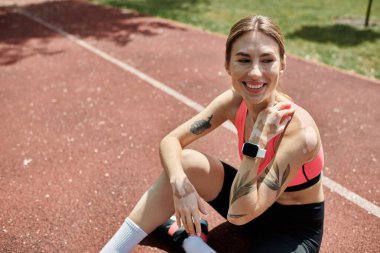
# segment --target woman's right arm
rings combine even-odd
[[[175,181],[176,178],[183,177],[184,173],[181,166],[181,153],[184,147],[185,147],[196,140],[208,134],[227,120],[231,118],[229,114],[231,114],[233,109],[233,103],[240,98],[231,90],[227,90],[216,98],[202,111],[176,128],[163,138],[160,144],[160,155],[162,164],[171,182]]]
[[[212,131],[226,121],[231,118],[239,98],[232,90],[228,90],[217,97],[202,111],[189,120],[182,124],[164,137],[160,144],[160,154],[161,162],[167,174],[171,184],[173,192],[174,205],[178,224],[180,226],[182,222],[188,233],[193,234],[195,232],[200,233],[200,226],[199,221],[200,217],[199,210],[205,212],[200,205],[200,199],[195,189],[187,177],[182,167],[181,160],[182,152],[183,148]],[[196,231],[193,230],[195,224]],[[194,220],[194,225],[192,220]]]

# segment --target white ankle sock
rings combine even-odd
[[[184,240],[182,246],[186,253],[216,253],[216,251],[214,250],[198,236],[190,236]]]
[[[147,235],[141,228],[130,219],[126,217],[126,219],[122,225],[119,229],[103,248],[100,253],[126,253],[136,246],[140,241],[144,239]]]

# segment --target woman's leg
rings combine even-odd
[[[101,253],[111,252],[111,249],[117,252],[126,252],[140,242],[136,239],[131,240],[130,245],[125,235],[128,228],[132,239],[134,234],[143,233],[149,234],[156,228],[165,222],[174,213],[173,196],[168,176],[163,172],[158,179],[140,199],[120,229],[112,238],[103,249]],[[221,162],[209,156],[193,150],[183,150],[182,155],[182,166],[190,181],[194,186],[201,197],[207,201],[214,199],[218,194],[223,185],[224,171]],[[121,240],[123,240],[122,247],[127,250],[116,251],[114,245],[121,245]],[[142,240],[141,235],[138,240]],[[128,227],[125,229],[121,228]]]
[[[299,205],[283,205],[276,203],[260,216],[251,222],[244,226],[247,230],[251,237],[252,248],[249,252],[262,253],[267,252],[290,253],[318,253],[322,241],[324,217],[324,203],[318,203]]]
[[[174,212],[173,199],[173,195],[169,180],[169,179],[164,171],[150,189],[146,192],[144,194],[128,217],[141,227],[148,234],[169,219]],[[182,153],[182,165],[186,174],[200,196],[206,201],[214,200],[222,188],[224,176],[224,172],[222,164],[219,160],[194,150],[186,149]]]

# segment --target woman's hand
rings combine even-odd
[[[181,224],[185,227],[187,233],[191,235],[201,235],[201,228],[200,221],[201,217],[199,212],[200,210],[203,214],[207,214],[206,209],[194,187],[186,176],[181,182],[177,182],[172,184],[175,213],[177,222],[177,224],[180,228]]]
[[[261,147],[265,147],[269,140],[284,131],[285,128],[295,111],[295,108],[291,108],[291,102],[281,102],[272,105],[260,112],[254,125],[250,140],[255,143],[259,144]]]

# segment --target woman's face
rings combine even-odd
[[[245,101],[253,105],[255,104],[268,103],[274,98],[274,93],[277,86],[280,74],[284,67],[280,59],[278,43],[270,37],[260,32],[255,31],[253,32],[247,32],[233,42],[230,61],[227,67],[227,72],[231,75],[233,88],[245,99]]]

